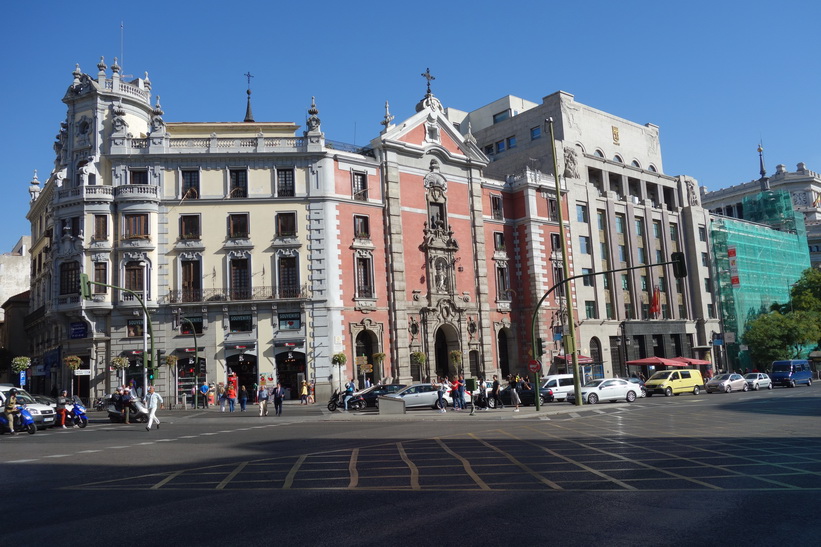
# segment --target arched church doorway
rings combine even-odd
[[[355,369],[357,384],[360,388],[364,388],[366,379],[375,384],[381,377],[381,370],[378,370],[378,366],[373,363],[373,356],[378,350],[378,341],[375,334],[369,330],[363,330],[357,334],[355,342],[355,350],[356,360],[354,364],[356,368]]]
[[[455,328],[450,325],[441,325],[437,331],[435,337],[435,374],[438,376],[445,376],[452,377],[463,373],[464,357],[459,369],[451,363],[450,356],[450,351],[459,350],[459,345],[458,334]]]
[[[498,332],[497,339],[497,353],[499,361],[498,366],[501,372],[502,378],[506,378],[511,372],[509,346],[509,333],[508,329],[502,329]]]

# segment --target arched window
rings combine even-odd
[[[596,149],[594,153],[595,156],[600,158],[604,158],[605,157],[603,152],[599,149]]]
[[[636,160],[634,159],[631,163],[632,166],[637,168],[641,168],[641,167],[640,163]]]
[[[624,163],[622,157],[618,154],[614,156],[613,161],[619,163]]]
[[[652,172],[657,172],[657,170],[653,164],[651,164],[648,166],[648,170]]]

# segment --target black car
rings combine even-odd
[[[388,394],[396,392],[407,386],[404,384],[388,384],[384,385],[377,385],[367,389],[360,393],[360,394],[366,402],[366,407],[373,407],[377,406],[378,397]]]
[[[535,405],[535,391],[532,389],[522,389],[518,392],[523,406],[531,405]],[[551,390],[547,388],[540,388],[541,404],[552,402],[554,398]],[[500,391],[500,395],[502,402],[502,404],[507,406],[511,405],[511,400],[510,385]],[[496,402],[490,394],[488,396],[488,404],[489,408],[495,408]]]

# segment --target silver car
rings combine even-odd
[[[744,377],[736,373],[727,373],[716,376],[708,381],[705,386],[708,393],[717,392],[723,392],[728,393],[735,390],[748,391],[750,387]]]
[[[404,400],[406,408],[417,408],[421,407],[434,408],[438,408],[438,390],[433,384],[426,383],[409,386],[394,393],[385,395],[385,397],[400,398]],[[443,398],[446,405],[453,406],[450,387],[447,391]],[[469,392],[466,392],[465,397],[466,403],[471,403],[471,396]]]
[[[745,380],[750,388],[754,390],[758,390],[762,388],[773,389],[773,384],[770,378],[767,374],[763,373],[749,373],[744,376]]]

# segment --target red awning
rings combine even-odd
[[[657,357],[649,357],[641,359],[628,361],[627,360],[626,365],[641,365],[666,366],[679,367],[688,366],[688,364],[679,360]]]
[[[711,361],[700,359],[684,357],[676,357],[671,359],[683,362],[690,366],[705,365],[711,365],[712,363]]]
[[[581,355],[576,356],[578,360],[578,364],[591,364],[594,362],[592,358],[587,356]],[[567,355],[558,355],[554,356],[554,360],[566,361]]]

